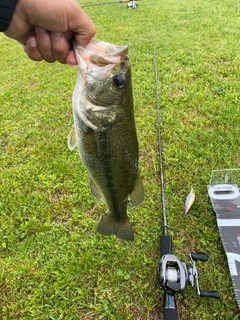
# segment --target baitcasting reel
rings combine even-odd
[[[138,3],[134,1],[129,1],[127,5],[127,8],[132,9],[136,9],[138,5]]]
[[[160,288],[170,292],[183,291],[186,285],[190,283],[192,287],[196,286],[197,294],[202,297],[220,298],[220,295],[218,291],[206,291],[200,290],[198,280],[198,272],[195,261],[199,260],[202,261],[208,261],[208,255],[204,253],[189,253],[190,261],[190,266],[187,266],[185,262],[180,261],[174,254],[167,254],[162,257],[159,263],[158,269],[159,279],[159,284]]]

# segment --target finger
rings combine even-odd
[[[72,21],[71,20],[72,26],[71,30],[74,32],[74,36],[77,41],[83,46],[86,47],[89,43],[95,34],[96,32],[96,28],[94,24],[88,15],[81,9],[81,24],[79,21],[79,16],[76,17],[78,18]]]
[[[42,56],[39,50],[38,50],[36,37],[34,36],[30,36],[26,41],[26,46],[25,44],[24,49],[27,55],[30,59],[35,61],[39,61],[43,60]]]
[[[66,58],[66,63],[71,65],[75,65],[77,64],[77,60],[73,50],[70,50]]]
[[[35,27],[36,38],[37,42],[37,46],[44,60],[48,62],[55,62],[56,60],[54,56],[52,51],[52,47],[50,33],[46,30],[40,27]]]
[[[51,32],[50,35],[51,39],[52,51],[54,58],[61,63],[66,63],[66,58],[70,50],[70,44],[67,38],[66,34],[64,34],[60,32]],[[71,37],[72,36],[68,37],[71,38]]]

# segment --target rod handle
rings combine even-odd
[[[178,313],[177,309],[173,308],[164,308],[163,311],[163,320],[178,320]]]
[[[160,255],[161,257],[168,254],[172,254],[173,252],[173,248],[171,236],[167,235],[162,235],[160,238]]]
[[[193,260],[207,261],[208,259],[208,255],[204,253],[190,253],[191,256]]]
[[[220,293],[217,291],[206,291],[200,290],[200,294],[199,294],[201,297],[205,297],[219,299],[220,297]]]

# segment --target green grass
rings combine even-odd
[[[240,318],[235,299],[226,257],[222,247],[214,215],[206,190],[212,169],[231,168],[239,167],[240,139],[239,133],[240,99],[239,71],[240,67],[239,19],[240,7],[239,0],[147,1],[142,0],[137,10],[126,10],[126,4],[117,4],[85,8],[97,27],[96,37],[102,40],[129,46],[129,55],[132,67],[136,122],[140,147],[140,172],[145,186],[146,196],[144,203],[138,208],[129,207],[128,211],[135,233],[135,243],[126,243],[113,237],[101,237],[95,230],[100,217],[106,208],[104,203],[94,201],[89,194],[87,173],[80,161],[77,152],[70,152],[67,147],[67,137],[72,125],[71,98],[76,79],[77,68],[58,64],[36,63],[28,60],[19,44],[1,35],[0,132],[0,320],[30,319],[45,320],[105,319],[114,320],[138,319],[147,320],[161,319],[163,292],[157,289],[156,270],[159,259],[159,239],[162,219],[158,156],[156,98],[154,63],[154,38],[156,43],[162,123],[162,130],[168,223],[174,243],[175,254],[184,261],[188,262],[188,252],[195,251],[206,252],[210,257],[208,263],[199,263],[200,287],[206,290],[220,290],[221,300],[200,299],[189,285],[177,298],[180,319],[231,320]],[[196,201],[188,218],[183,213],[184,201],[192,185],[196,191]],[[82,5],[92,3],[82,0]]]

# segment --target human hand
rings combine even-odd
[[[7,36],[16,40],[23,44],[25,51],[30,59],[37,61],[44,60],[48,62],[53,62],[58,61],[62,63],[77,64],[76,58],[72,49],[70,40],[73,36],[81,45],[85,46],[90,42],[96,31],[94,24],[89,17],[81,8],[76,0],[40,0],[36,1],[28,0],[18,0],[11,22],[8,28],[5,32]]]

